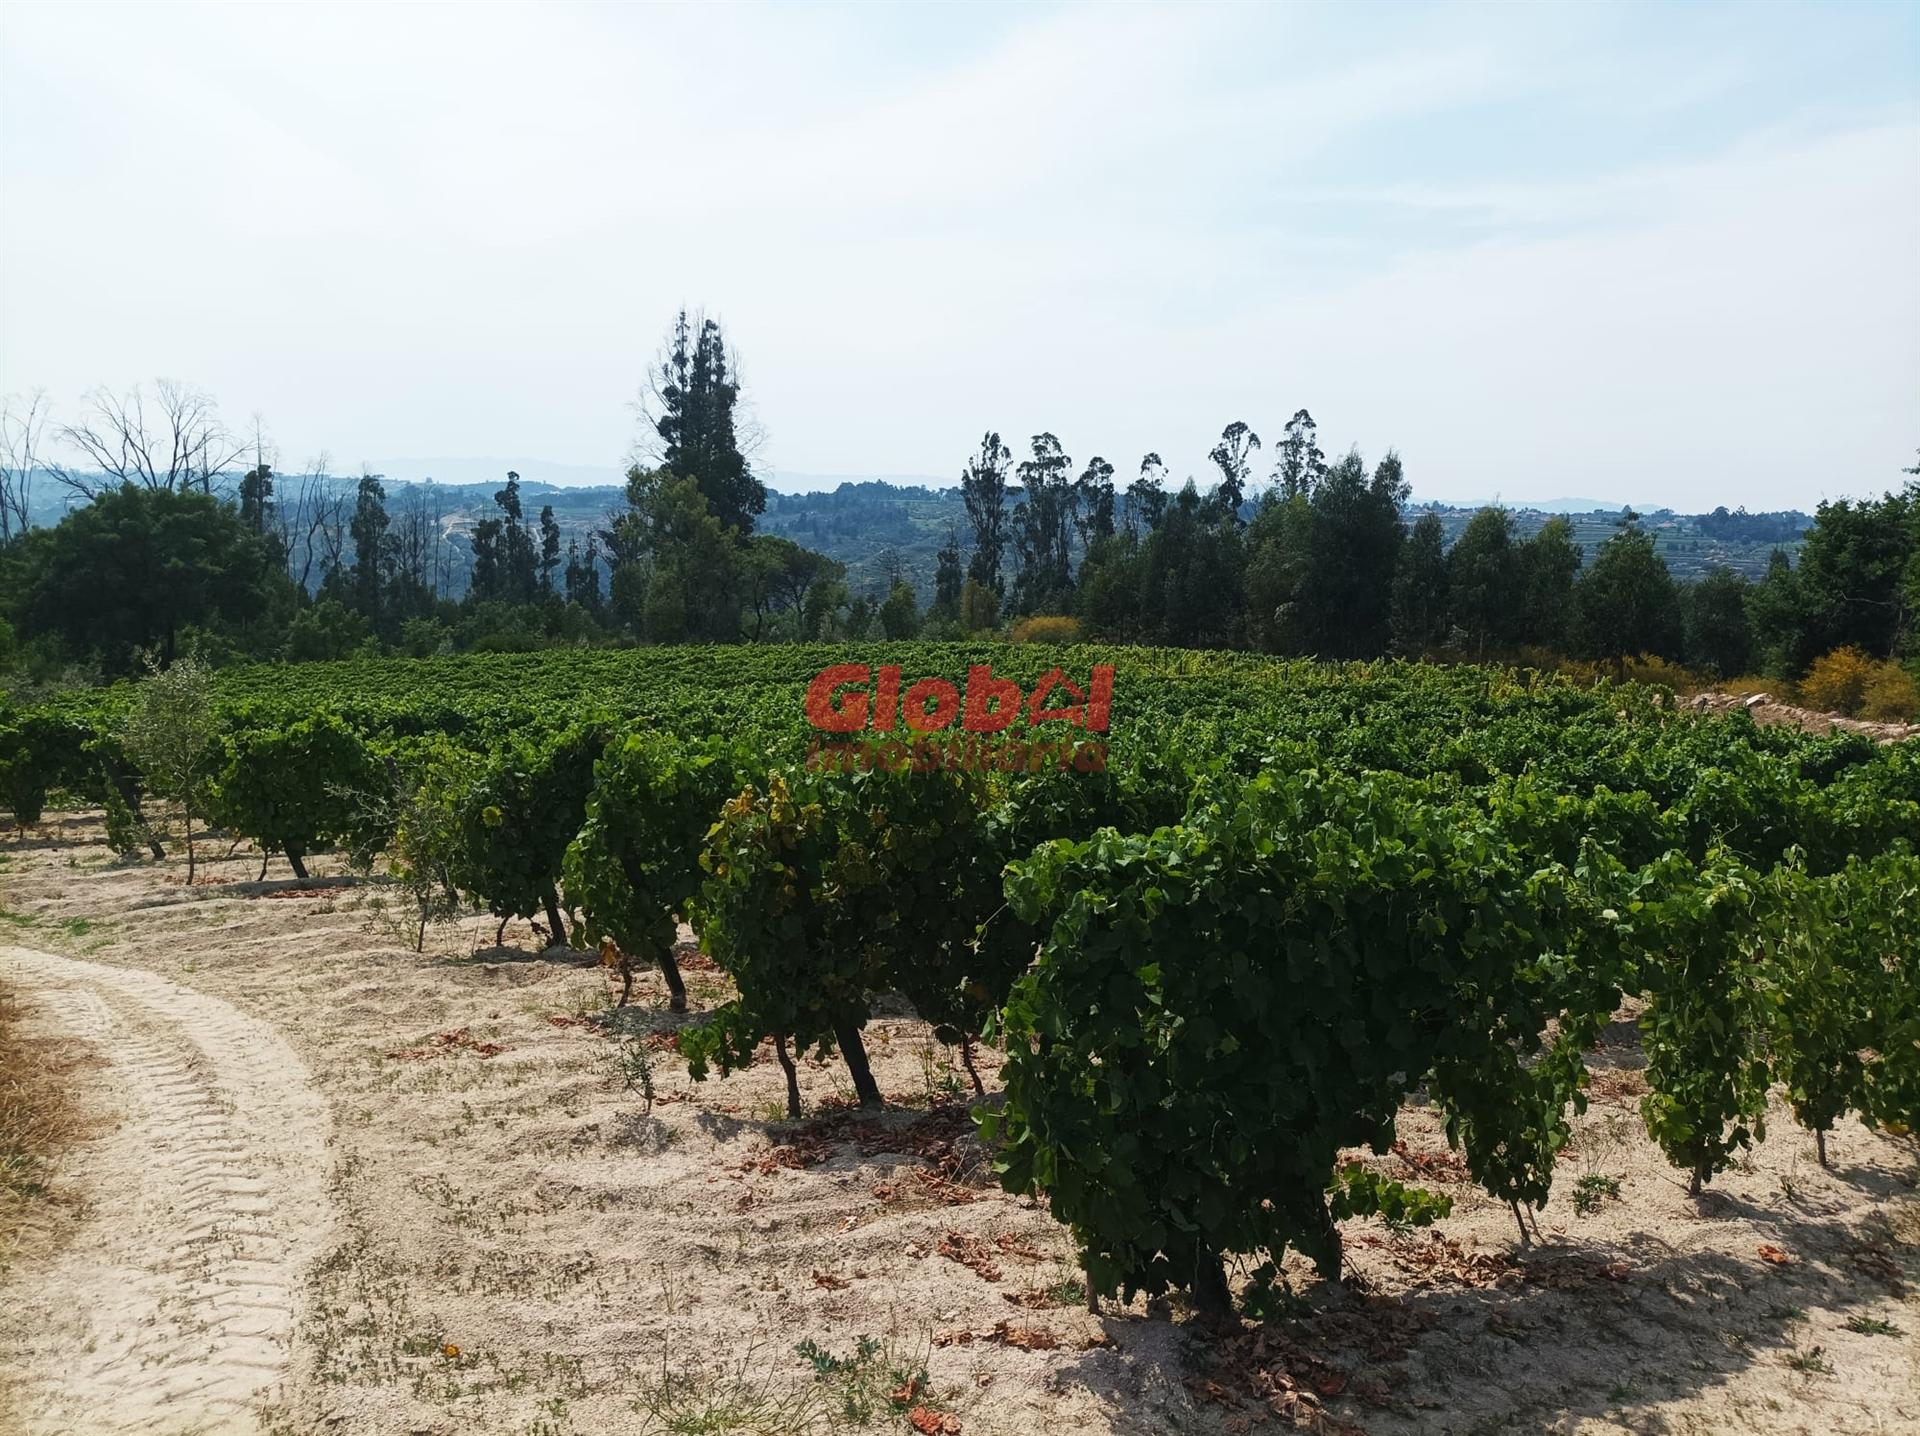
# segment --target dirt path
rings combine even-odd
[[[112,1132],[81,1154],[73,1178],[87,1201],[87,1216],[50,1271],[14,1297],[24,1300],[0,1351],[15,1381],[18,1420],[29,1433],[226,1433],[258,1430],[257,1404],[273,1396],[286,1373],[303,1271],[328,1231],[326,1169],[330,1116],[299,1058],[271,1027],[162,976],[14,947],[0,947],[0,972],[54,1024],[95,1047],[106,1066],[89,1098],[116,1120]]]
[[[1626,1013],[1589,1056],[1594,1082],[1532,1251],[1517,1249],[1511,1212],[1474,1186],[1430,1105],[1402,1110],[1395,1153],[1358,1158],[1454,1199],[1454,1215],[1428,1232],[1348,1223],[1349,1282],[1336,1289],[1295,1255],[1283,1265],[1299,1314],[1221,1344],[1140,1299],[1087,1314],[1071,1239],[1039,1203],[1001,1191],[972,1129],[958,1058],[902,1010],[876,1016],[866,1042],[889,1105],[878,1117],[854,1111],[839,1060],[799,1064],[806,1121],[784,1123],[784,1078],[770,1051],[728,1080],[693,1083],[671,1035],[731,995],[712,963],[684,954],[694,1016],[673,1015],[657,973],[642,974],[633,1007],[655,1094],[649,1110],[600,1024],[611,990],[592,953],[539,953],[524,922],[496,947],[494,918],[477,913],[415,952],[374,885],[256,884],[259,855],[212,856],[190,887],[181,861],[121,863],[87,814],[64,822],[57,841],[0,845],[0,928],[71,959],[0,947],[0,973],[44,1026],[94,1041],[107,1068],[79,1073],[77,1097],[119,1124],[68,1149],[54,1185],[90,1198],[56,1255],[16,1269],[0,1292],[0,1372],[38,1378],[0,1417],[0,1433],[310,1436],[662,1436],[669,1431],[916,1436],[889,1396],[923,1366],[923,1397],[966,1436],[1259,1436],[1293,1430],[1385,1436],[1883,1436],[1920,1431],[1920,1174],[1909,1146],[1845,1120],[1832,1135],[1830,1171],[1777,1095],[1760,1141],[1696,1199],[1643,1132],[1644,1051]]]

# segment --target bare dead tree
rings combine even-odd
[[[256,411],[251,417],[252,435],[248,446],[252,449],[255,470],[270,470],[279,464],[280,456],[277,446],[266,434],[263,417]]]
[[[431,564],[435,523],[428,507],[427,495],[416,487],[409,489],[397,511],[390,531],[396,575],[409,589],[428,590],[432,582]]]
[[[0,400],[0,542],[25,532],[30,524],[31,495],[47,413],[44,391],[36,391],[24,397],[9,396]]]
[[[310,592],[316,562],[325,548],[319,532],[331,518],[339,522],[341,515],[333,511],[327,496],[335,486],[329,476],[330,456],[323,453],[308,462],[291,503],[282,503],[278,512],[282,545],[286,554],[289,574],[302,589]]]
[[[345,568],[345,552],[351,514],[345,485],[332,483],[328,476],[322,475],[316,489],[314,516],[309,528],[310,542],[316,547],[321,581],[329,574]]]
[[[432,513],[431,517],[433,550],[431,590],[436,601],[447,593],[451,575],[451,554],[447,539],[444,504],[445,497],[429,478],[427,486],[431,492]]]
[[[294,481],[293,476],[281,476],[281,501],[271,513],[285,559],[289,576],[300,582],[302,574],[301,530],[304,514],[304,492],[291,487]],[[311,474],[318,461],[308,463],[307,475]],[[299,481],[303,486],[307,479],[304,474]]]
[[[271,520],[279,540],[289,576],[298,581],[301,573],[299,550],[304,499],[301,492],[291,487],[294,482],[293,475],[282,475],[280,482],[281,500],[271,512]],[[309,461],[307,471],[309,475],[318,465],[318,460]]]
[[[130,483],[150,489],[175,491],[198,487],[207,492],[247,450],[247,442],[232,435],[220,421],[215,401],[209,394],[174,380],[157,380],[151,405],[138,385],[119,396],[102,386],[86,396],[87,409],[76,424],[62,426],[58,435],[97,473],[58,465],[48,467],[55,478],[72,491],[91,500],[104,488]]]

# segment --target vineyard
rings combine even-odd
[[[856,1110],[892,1105],[869,1048],[872,1025],[904,1009],[954,1054],[967,1090],[953,1095],[1006,1192],[1042,1203],[1070,1239],[1081,1304],[1171,1302],[1217,1339],[1298,1310],[1302,1258],[1331,1283],[1350,1271],[1355,1234],[1445,1229],[1465,1191],[1499,1203],[1518,1251],[1545,1244],[1540,1209],[1567,1198],[1568,1158],[1605,1038],[1631,1020],[1645,1059],[1637,1117],[1685,1190],[1700,1201],[1766,1137],[1770,1097],[1813,1136],[1824,1167],[1828,1135],[1847,1121],[1910,1144],[1920,1108],[1920,748],[1681,711],[1668,693],[1496,669],[1397,664],[1335,666],[1173,650],[905,643],[861,647],[679,648],[240,668],[212,676],[206,740],[164,776],[139,757],[140,684],[79,693],[0,715],[0,781],[22,829],[74,805],[104,811],[109,841],[134,865],[176,841],[156,820],[181,810],[304,883],[317,854],[393,902],[417,951],[438,925],[476,919],[603,960],[610,986],[593,1028],[631,1046],[637,1012],[696,1085],[777,1064],[786,1123],[841,1119],[806,1103],[800,1075],[840,1063]],[[916,748],[944,701],[923,679],[997,687],[994,762],[961,765]],[[809,721],[809,685],[824,668],[853,664],[871,677],[842,683],[868,727],[828,736]],[[1401,1161],[1409,1105],[1432,1112],[1460,1183],[1435,1183]],[[1099,723],[1042,695],[1086,692],[1099,665],[1112,665],[1112,695]],[[817,762],[827,736],[870,740],[859,761]],[[629,1063],[634,1105],[654,1101],[653,1057]],[[1097,736],[1097,764],[1062,758]]]

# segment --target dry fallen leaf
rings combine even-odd
[[[978,1236],[950,1230],[936,1248],[940,1254],[971,1269],[984,1280],[997,1283],[1001,1278],[1001,1269],[990,1255],[995,1249]]]
[[[1311,1379],[1315,1390],[1323,1397],[1336,1397],[1346,1390],[1348,1379],[1344,1373],[1332,1370],[1328,1370],[1315,1374]]]
[[[1758,1248],[1758,1255],[1766,1262],[1777,1265],[1788,1265],[1795,1259],[1790,1252],[1772,1244],[1763,1243]]]
[[[924,1406],[916,1406],[907,1413],[907,1421],[923,1436],[959,1436],[961,1429],[958,1419],[952,1415],[938,1412]]]
[[[1002,1321],[994,1329],[994,1336],[1008,1346],[1027,1351],[1047,1351],[1056,1349],[1060,1342],[1053,1333],[1035,1328],[1016,1327]]]

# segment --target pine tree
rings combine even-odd
[[[1070,539],[1075,523],[1076,496],[1068,475],[1071,463],[1054,434],[1045,433],[1032,437],[1032,458],[1019,464],[1018,474],[1025,495],[1014,511],[1014,538],[1020,566],[1015,585],[1014,612],[1067,612],[1071,607]]]
[[[766,510],[765,486],[753,475],[739,443],[735,415],[740,390],[736,359],[728,350],[720,324],[703,316],[690,317],[684,309],[679,314],[655,378],[653,424],[658,437],[660,466],[679,476],[694,480],[711,513],[726,528],[744,536],[753,530],[755,517]]]
[[[578,605],[597,618],[601,608],[600,578],[598,568],[598,537],[589,533],[583,550],[578,540],[569,540],[568,555],[564,575],[564,587],[567,600]]]
[[[1678,658],[1683,634],[1679,598],[1667,567],[1657,552],[1653,535],[1632,526],[1625,526],[1599,547],[1593,563],[1575,586],[1570,631],[1571,645],[1580,657],[1617,659],[1640,654]]]
[[[1799,579],[1786,552],[1776,548],[1771,552],[1766,573],[1747,596],[1747,611],[1754,643],[1766,672],[1776,677],[1796,681],[1819,653],[1819,636]]]
[[[914,590],[904,580],[896,578],[892,583],[888,596],[879,608],[878,618],[884,637],[893,640],[903,640],[915,637],[920,627]]]
[[[539,586],[542,594],[551,594],[555,591],[554,574],[561,561],[561,536],[552,505],[543,506],[540,517],[540,535]]]
[[[929,621],[956,622],[960,616],[962,590],[965,579],[957,530],[950,530],[947,541],[938,552],[936,560],[935,597],[928,614]]]
[[[1435,513],[1426,513],[1415,523],[1404,547],[1394,581],[1393,630],[1395,648],[1405,656],[1416,657],[1431,653],[1445,643],[1447,635],[1447,570],[1444,546],[1444,525]]]
[[[1359,453],[1353,450],[1323,472],[1307,500],[1311,521],[1307,564],[1298,595],[1298,631],[1312,653],[1331,660],[1377,656],[1390,646],[1393,576],[1405,535],[1399,509],[1408,492],[1399,458],[1390,451],[1370,476]]]
[[[377,625],[382,615],[383,599],[390,556],[388,532],[391,523],[384,504],[384,489],[377,475],[367,474],[359,481],[356,505],[349,528],[355,555],[352,571],[353,604],[359,612]]]
[[[1571,525],[1565,516],[1555,516],[1518,548],[1517,557],[1520,598],[1514,633],[1525,641],[1558,649],[1564,648],[1576,580],[1583,563],[1581,548],[1572,538]]]
[[[1687,663],[1724,678],[1747,672],[1752,665],[1752,634],[1746,608],[1752,586],[1742,573],[1716,563],[1685,595],[1685,654]]]
[[[502,555],[503,522],[496,517],[476,521],[471,540],[473,560],[468,593],[471,602],[493,601],[502,597],[505,582]]]
[[[493,496],[501,514],[497,536],[498,591],[484,596],[501,598],[514,603],[531,603],[536,593],[538,567],[535,544],[526,524],[520,493],[520,477],[517,472],[509,471],[506,485]]]
[[[1489,647],[1504,643],[1512,635],[1519,584],[1518,565],[1513,542],[1514,521],[1510,511],[1492,505],[1476,512],[1447,556],[1447,586],[1451,623],[1461,631],[1477,657],[1483,657]]]
[[[1012,456],[996,432],[984,435],[979,452],[962,471],[960,487],[972,534],[972,550],[966,576],[996,600],[1005,593],[1002,566],[1008,534],[1008,519],[1006,509],[1007,475]]]
[[[243,522],[256,534],[264,534],[274,488],[272,468],[263,461],[244,475],[239,484],[240,511]]]

